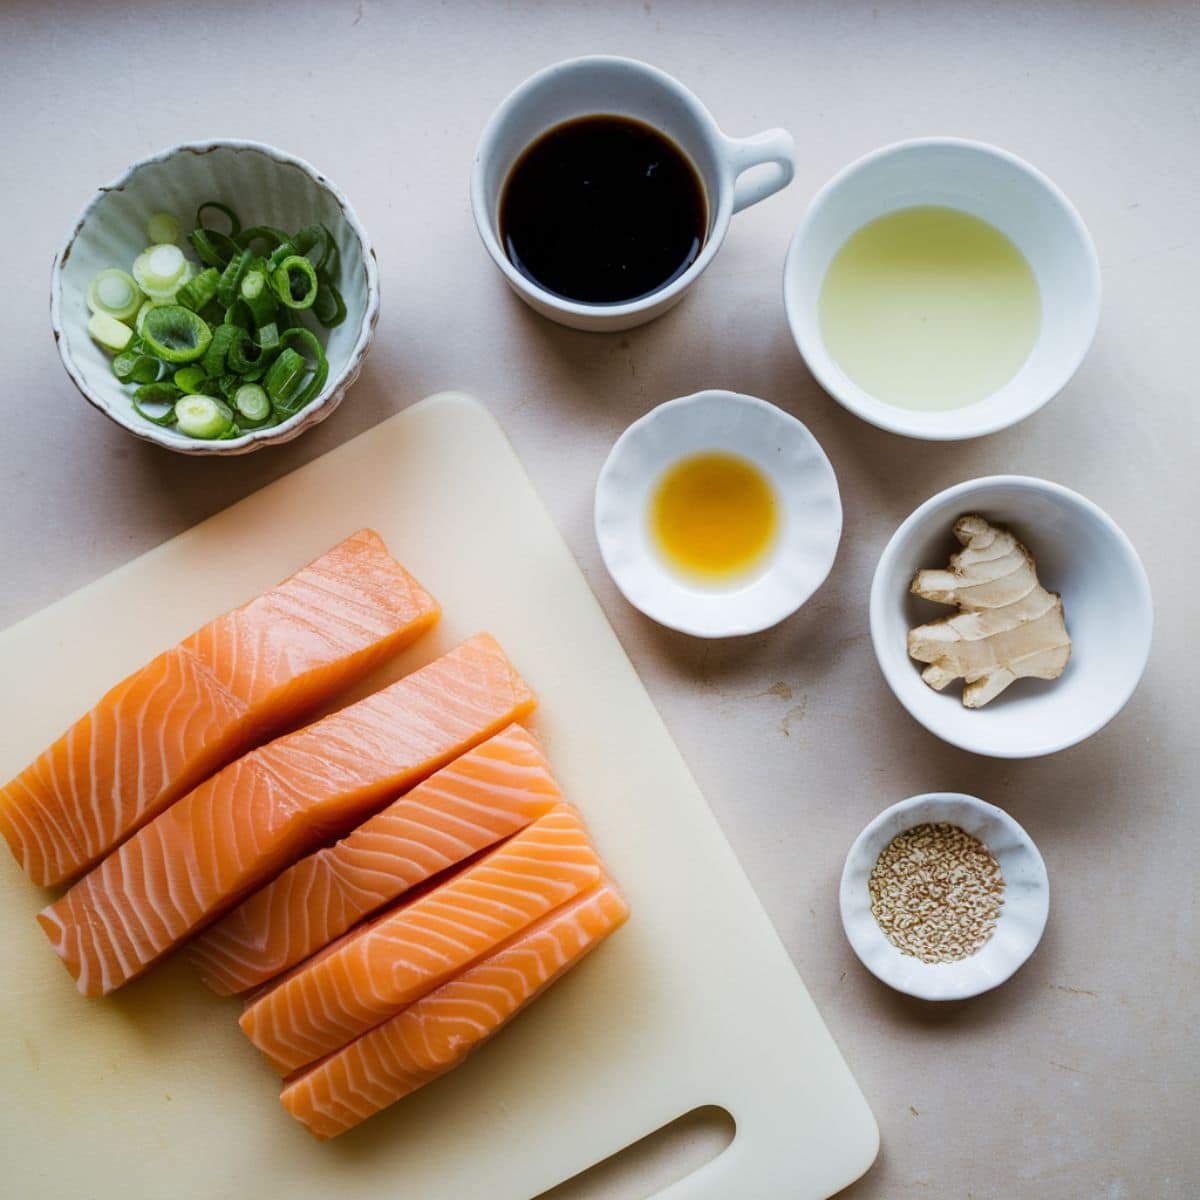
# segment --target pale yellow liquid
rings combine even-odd
[[[970,405],[998,391],[1021,369],[1037,339],[1041,322],[1041,296],[1026,258],[1004,234],[979,218],[948,207],[920,206],[894,211],[863,226],[839,249],[824,279],[819,301],[820,330],[827,350],[850,379],[876,399],[908,410],[943,411]]]
[[[779,515],[774,489],[763,473],[750,461],[725,452],[704,452],[684,459],[665,472],[655,490],[648,514],[653,535],[661,553],[679,572],[699,582],[718,584],[746,575],[764,560],[775,539]]]

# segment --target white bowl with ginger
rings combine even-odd
[[[1105,512],[1079,494],[1052,482],[1024,476],[996,476],[957,484],[926,501],[902,523],[883,551],[875,572],[870,599],[870,627],[877,659],[891,689],[909,713],[931,733],[960,748],[991,757],[1024,758],[1050,754],[1081,742],[1117,716],[1137,687],[1150,653],[1154,611],[1145,569],[1128,538]],[[1003,570],[989,566],[990,557],[1010,561]],[[962,521],[968,517],[982,518],[983,525]],[[997,585],[988,573],[1007,577]]]

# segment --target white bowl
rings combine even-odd
[[[963,749],[994,757],[1021,758],[1049,754],[1084,740],[1114,718],[1134,692],[1147,663],[1153,630],[1153,607],[1148,579],[1136,551],[1118,526],[1093,503],[1061,485],[1030,477],[998,476],[964,482],[937,494],[914,511],[891,537],[876,567],[870,595],[870,627],[876,655],[889,686],[910,714],[935,735]],[[1010,529],[1034,555],[1041,584],[1062,596],[1067,627],[1074,647],[1065,673],[1055,681],[1020,679],[982,709],[965,709],[957,682],[939,694],[920,679],[921,666],[907,656],[908,629],[956,610],[910,595],[910,583],[920,567],[945,567],[951,552],[960,548],[950,532],[958,517],[973,512]]]
[[[135,163],[118,179],[99,189],[80,214],[56,256],[52,273],[51,320],[61,359],[77,389],[101,412],[139,437],[181,453],[195,455],[238,455],[290,440],[326,418],[335,409],[359,373],[379,317],[379,290],[376,257],[366,234],[342,192],[311,164],[268,145],[238,139],[181,144]],[[162,210],[177,216],[181,230],[181,246],[192,256],[183,236],[192,229],[197,205],[213,198],[234,207],[245,225],[274,224],[290,233],[319,220],[331,229],[342,255],[341,277],[337,282],[348,311],[342,324],[327,332],[306,321],[325,345],[330,370],[324,389],[308,406],[281,424],[225,441],[196,440],[143,419],[131,408],[131,391],[111,374],[111,358],[87,334],[86,290],[94,274],[112,266],[126,271],[147,244],[146,223],[151,215]]]
[[[858,835],[847,856],[840,884],[840,910],[846,935],[862,963],[883,982],[901,992],[926,1000],[955,1000],[977,995],[1002,984],[1030,957],[1042,937],[1049,910],[1049,884],[1043,859],[1027,832],[1006,812],[973,796],[957,793],[931,793],[908,798],[884,810]],[[1005,885],[1000,915],[989,939],[973,956],[949,963],[926,963],[901,951],[885,935],[871,911],[868,878],[880,854],[893,838],[916,825],[943,822],[956,825],[982,842],[998,862]]]
[[[826,454],[805,426],[779,408],[758,398],[720,390],[709,390],[663,403],[632,424],[617,440],[598,478],[595,500],[595,530],[605,564],[620,590],[635,607],[663,625],[698,637],[715,638],[748,634],[773,626],[797,610],[825,580],[834,562],[842,528],[842,512],[836,476]],[[683,458],[713,450],[733,453],[754,462],[772,483],[781,509],[781,524],[773,546],[761,567],[745,578],[720,587],[691,582],[672,569],[654,545],[647,517],[654,488],[666,470]]]
[[[1075,372],[1093,340],[1099,317],[1101,288],[1098,259],[1089,232],[1066,196],[1044,175],[1014,155],[983,143],[951,138],[923,138],[882,148],[849,165],[817,192],[793,238],[784,268],[784,301],[793,336],[810,370],[826,391],[847,409],[880,428],[915,438],[949,440],[979,436],[1012,425],[1039,409],[1063,388]],[[1024,254],[1038,283],[1043,304],[1040,335],[1025,364],[1005,386],[987,398],[958,409],[936,412],[913,412],[876,399],[850,379],[824,347],[817,306],[826,273],[839,248],[863,225],[891,211],[922,204],[955,208],[981,218],[1003,232]]]

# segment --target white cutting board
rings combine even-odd
[[[498,425],[479,404],[461,395],[443,393],[403,413],[0,635],[0,673],[6,697],[0,777],[9,778],[119,678],[214,615],[265,588],[355,529],[368,524],[444,604],[442,625],[385,673],[394,677],[481,628],[495,633],[542,700],[535,722],[568,797],[581,808],[632,909],[630,923],[464,1066],[335,1142],[318,1144],[278,1105],[278,1082],[237,1029],[238,1003],[209,995],[182,962],[170,962],[103,1002],[80,998],[32,918],[44,899],[3,852],[0,868],[0,1190],[24,1200],[243,1200],[252,1195],[305,1200],[526,1200],[700,1105],[723,1105],[737,1122],[735,1140],[719,1157],[660,1195],[671,1200],[794,1200],[829,1196],[868,1169],[879,1144],[873,1117],[656,711]]]

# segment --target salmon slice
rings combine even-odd
[[[598,883],[602,870],[579,816],[571,806],[563,804],[442,885],[353,931],[249,1002],[241,1017],[242,1030],[283,1075],[338,1049],[396,1014],[401,1009],[458,973],[545,914]]]
[[[547,915],[473,967],[423,997],[391,1019],[286,1081],[280,1094],[283,1105],[320,1140],[335,1137],[456,1066],[623,923],[629,914],[627,905],[611,881],[605,880],[588,892]]]
[[[305,853],[348,830],[401,789],[409,787],[534,708],[535,698],[493,638],[481,633],[429,665],[365,699],[236,760],[148,824],[37,917],[83,995],[104,995],[131,979]]]
[[[524,828],[563,800],[560,790],[532,733],[514,724],[445,767],[359,827],[345,839],[298,862],[244,902],[190,945],[188,953],[206,985],[224,996],[258,986],[323,947],[365,917],[414,887]]]
[[[261,596],[216,619],[115,686],[43,754],[0,791],[0,830],[17,860],[35,884],[56,885],[79,874],[219,768],[296,721],[432,626],[440,614],[436,602],[388,553],[377,533],[363,529]]]

